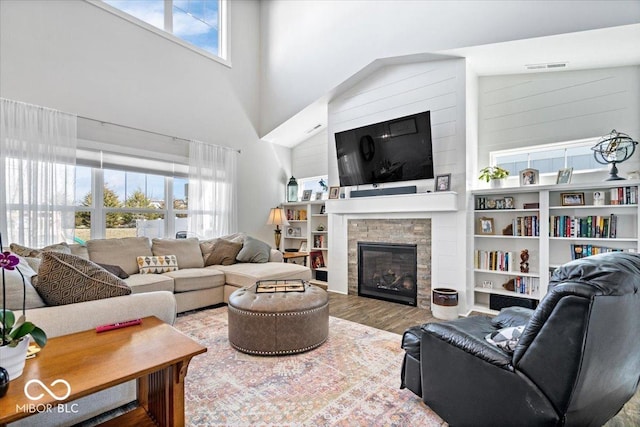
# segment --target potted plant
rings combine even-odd
[[[488,166],[480,170],[480,174],[479,179],[491,183],[491,187],[501,187],[504,179],[509,176],[509,171],[498,166]]]
[[[2,366],[7,372],[1,372],[0,378],[8,375],[10,381],[21,375],[24,367],[29,343],[29,334],[40,347],[46,346],[47,338],[45,332],[31,322],[26,321],[25,314],[25,302],[23,297],[23,307],[22,314],[17,320],[14,312],[6,308],[6,303],[7,299],[5,281],[5,270],[11,271],[14,270],[18,271],[22,278],[23,284],[23,296],[24,294],[25,280],[23,275],[17,266],[20,261],[18,257],[7,251],[0,253],[0,269],[2,273],[2,309],[0,313],[0,359]],[[0,383],[0,395],[3,395],[2,391],[6,392],[6,386]],[[1,235],[0,237],[0,248],[2,248]]]

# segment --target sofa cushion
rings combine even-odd
[[[225,274],[219,270],[204,268],[198,268],[196,269],[183,269],[166,273],[164,275],[172,278],[174,282],[174,289],[175,293],[192,291],[196,290],[213,288],[225,285]]]
[[[265,263],[269,261],[269,259],[271,248],[268,244],[250,236],[245,237],[242,248],[236,258],[239,262],[250,263]]]
[[[19,244],[13,243],[10,244],[10,248],[13,253],[19,256],[24,257],[28,257],[32,258],[39,257],[42,252],[46,252],[50,251],[70,254],[72,252],[66,242],[62,242],[60,243],[51,245],[40,249],[30,248]]]
[[[199,268],[204,267],[203,257],[200,248],[198,238],[176,239],[162,239],[154,238],[152,241],[152,251],[155,256],[164,255],[175,255],[177,259],[180,269],[191,268]]]
[[[175,255],[164,255],[160,256],[138,256],[137,259],[140,274],[160,274],[178,270],[179,266]]]
[[[89,253],[86,245],[76,244],[69,244],[69,250],[70,248],[72,254],[80,256],[84,258],[89,259]]]
[[[133,274],[124,280],[130,287],[133,293],[135,294],[147,292],[162,291],[167,291],[174,292],[174,279],[163,274]]]
[[[219,239],[214,245],[211,252],[205,262],[205,266],[216,265],[231,265],[236,263],[236,258],[243,247],[243,243],[228,241],[223,239]]]
[[[46,305],[40,296],[36,291],[32,284],[31,279],[36,273],[23,257],[18,257],[20,261],[14,270],[4,270],[6,298],[6,308],[15,311],[22,310],[23,300],[23,290],[25,297],[25,308],[28,309],[43,307]],[[23,282],[23,275],[24,277],[24,285]]]
[[[247,234],[243,233],[235,233],[230,235],[222,236],[217,238],[205,240],[200,241],[200,247],[202,254],[203,260],[206,261],[212,251],[215,244],[220,240],[224,240],[238,243],[242,243]]]
[[[311,279],[311,270],[307,267],[291,263],[269,262],[265,263],[248,263],[236,264],[228,266],[219,266],[205,267],[208,269],[214,268],[224,272],[226,279],[226,283],[233,286],[242,287],[254,285],[257,280],[266,280],[299,279],[307,281]]]
[[[127,238],[109,239],[100,239],[90,240],[86,243],[89,255],[89,259],[94,262],[120,266],[126,273],[130,275],[138,273],[139,269],[137,261],[137,256],[152,256],[151,243],[147,237],[125,237]]]
[[[47,305],[61,305],[94,300],[131,294],[131,288],[121,279],[108,272],[95,263],[75,255],[53,252],[42,252],[42,263],[38,272],[38,278],[36,289]]]

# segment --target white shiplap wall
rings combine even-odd
[[[628,134],[637,140],[640,136],[640,66],[615,68],[481,77],[479,83],[479,165],[488,164],[490,151],[602,136],[614,129]],[[638,155],[625,166],[631,166],[637,159]]]
[[[299,178],[313,177],[318,176],[327,175],[328,167],[328,134],[326,129],[295,146],[292,150],[292,172],[294,177]]]
[[[385,66],[332,100],[328,107],[328,143],[329,185],[339,185],[335,147],[333,134],[337,132],[428,110],[432,111],[431,118],[435,174],[452,173],[452,190],[458,192],[458,212],[434,212],[426,199],[422,216],[432,218],[432,257],[431,274],[433,287],[447,287],[457,289],[460,294],[460,312],[465,312],[466,300],[465,277],[465,196],[466,113],[465,100],[466,86],[465,61],[457,59]],[[330,217],[330,228],[329,249],[329,289],[338,292],[347,292],[347,259],[346,242],[336,241],[347,236],[333,225]],[[417,185],[419,193],[433,189],[433,179],[409,182],[385,184],[385,187],[409,185]],[[399,213],[389,214],[372,212],[369,216],[401,218],[415,216]],[[340,222],[346,224],[349,219],[363,216],[354,214],[335,218],[333,224]],[[366,204],[370,198],[350,199]],[[372,186],[360,186],[361,190]]]

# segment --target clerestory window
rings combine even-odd
[[[162,31],[157,33],[165,32],[186,43],[180,43],[190,48],[196,47],[195,51],[203,51],[218,58],[227,59],[225,32],[226,0],[102,0],[103,3]],[[131,22],[140,23],[130,19]]]

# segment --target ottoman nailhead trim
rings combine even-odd
[[[231,346],[236,349],[245,353],[253,354],[258,355],[283,355],[290,354],[299,353],[311,350],[316,348],[323,344],[327,340],[325,339],[318,343],[313,345],[298,349],[289,350],[267,351],[260,351],[245,349],[234,344],[230,342]]]
[[[307,314],[316,312],[324,309],[328,306],[328,302],[326,304],[320,307],[312,309],[301,311],[290,312],[280,313],[260,313],[239,309],[230,305],[229,304],[228,309],[232,310],[237,313],[252,316],[272,317],[283,316],[293,316]]]

